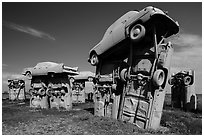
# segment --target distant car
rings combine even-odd
[[[164,36],[167,37],[177,33],[179,30],[179,24],[169,17],[166,13],[159,9],[151,6],[149,6],[140,11],[130,11],[125,14],[113,23],[106,31],[101,41],[94,47],[90,50],[89,55],[88,62],[92,63],[91,64],[91,65],[96,66],[101,58],[104,58],[110,55],[112,59],[114,55],[120,57],[118,58],[125,56],[124,51],[128,51],[129,47],[127,43],[137,43],[143,39],[144,39],[147,34],[151,31],[152,31],[151,24],[154,23],[159,23],[155,26],[157,26],[157,36],[162,37]],[[166,33],[168,29],[168,33],[166,35]]]
[[[194,82],[194,71],[190,70],[188,71],[181,71],[175,74],[172,74],[168,82],[170,85],[183,85],[181,84],[188,86],[188,85],[192,85]]]
[[[25,81],[21,79],[8,79],[8,87],[11,88],[15,88],[16,89],[22,86],[25,86]]]
[[[73,79],[73,83],[74,81],[75,80],[86,80],[86,81],[90,79],[93,79],[95,76],[95,74],[89,71],[81,71],[83,72],[79,72],[79,75],[71,76],[70,79]]]
[[[23,71],[22,75],[25,75],[28,79],[32,79],[32,75],[45,75],[53,73],[68,73],[74,75],[78,75],[78,67],[74,67],[74,68],[66,66],[62,63],[58,64],[59,63],[49,62],[42,62],[40,63],[39,63],[34,67],[25,68]]]

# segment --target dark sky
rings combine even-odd
[[[75,3],[69,2],[64,3],[60,2],[51,2],[39,3],[29,2],[25,3],[21,2],[13,3],[15,2],[2,2],[2,68],[3,84],[9,74],[20,74],[25,67],[30,67],[35,66],[38,62],[47,61],[51,61],[59,63],[63,63],[69,66],[74,67],[78,66],[80,71],[95,71],[95,67],[92,67],[87,61],[89,50],[99,42],[108,27],[118,18],[130,10],[141,10],[147,6],[151,5],[167,11],[170,17],[179,22],[180,26],[181,39],[177,40],[177,46],[175,46],[175,63],[173,63],[174,71],[180,68],[193,67],[198,71],[198,75],[202,74],[202,69],[200,64],[202,63],[201,57],[202,53],[197,54],[196,51],[201,51],[202,47],[201,41],[202,33],[202,3],[189,3],[185,2],[179,3],[178,2],[170,3],[165,2],[161,3],[152,3],[146,2],[140,3],[120,2],[109,3],[105,2],[101,3],[97,2],[93,3],[89,2],[84,3],[80,2]],[[192,58],[197,57],[188,64],[176,62],[180,60],[182,54],[186,56],[186,60],[189,60],[187,53],[191,51]],[[182,42],[186,44],[185,37],[194,38],[185,46],[178,46]],[[199,63],[195,65],[193,62],[198,59]],[[198,45],[194,45],[194,41],[199,41]],[[201,91],[201,85],[197,85],[199,86],[198,90]]]

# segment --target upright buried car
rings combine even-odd
[[[25,81],[21,79],[17,79],[17,78],[15,79],[10,79],[8,80],[9,96],[9,100],[24,100],[26,99],[25,90]]]
[[[196,110],[197,104],[197,99],[195,91],[195,72],[194,70],[191,70],[187,71],[181,71],[175,74],[172,74],[172,75],[168,82],[169,82],[170,85],[172,85],[171,90],[171,101],[172,107],[178,108],[182,108],[183,110],[188,111]]]
[[[31,81],[31,89],[30,91],[32,96],[30,100],[30,106],[36,108],[36,107],[45,108],[51,108],[55,107],[59,108],[62,107],[68,110],[72,108],[71,100],[72,101],[71,97],[71,93],[70,76],[77,75],[79,74],[77,70],[79,68],[74,68],[66,66],[65,67],[63,63],[58,64],[53,62],[42,62],[37,64],[34,68],[28,68],[24,69],[23,75],[29,76],[27,77],[32,80]]]
[[[169,72],[170,63],[173,50],[171,42],[166,42],[166,38],[174,34],[178,33],[179,29],[178,23],[173,20],[165,13],[159,9],[150,6],[140,11],[130,11],[120,18],[108,28],[103,38],[89,53],[89,61],[91,64],[96,66],[96,73],[95,80],[96,86],[95,99],[96,97],[94,111],[95,115],[111,117],[117,119],[121,119],[135,124],[141,128],[153,128],[155,129],[159,127],[165,94],[166,83]]]
[[[135,44],[141,41],[141,40],[145,41],[149,41],[149,37],[147,37],[147,35],[152,37],[148,34],[153,33],[154,29],[152,26],[156,26],[157,36],[157,42],[161,40],[163,36],[168,37],[177,33],[179,30],[178,23],[173,21],[166,13],[159,9],[151,6],[149,6],[140,11],[130,11],[125,14],[113,23],[106,31],[101,41],[89,51],[89,57],[88,61],[92,64],[90,65],[96,66],[101,58],[102,61],[105,58],[111,59],[110,58],[122,59],[126,58],[130,48],[130,43],[134,43]]]
[[[85,99],[91,101],[93,100],[93,94],[94,88],[93,90],[94,85],[92,81],[94,77],[94,73],[93,73],[89,71],[82,71],[78,73],[80,74],[72,77],[70,77],[72,84],[72,96],[73,102],[78,103],[84,103],[85,101]]]

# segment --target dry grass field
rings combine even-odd
[[[25,104],[10,103],[8,100],[4,100],[2,106],[2,135],[30,135],[28,134],[36,135],[42,134],[57,135],[120,135],[159,134],[167,134],[186,135],[190,134],[195,135],[195,134],[202,135],[202,109],[195,112],[184,112],[180,110],[173,109],[168,105],[169,101],[169,98],[167,94],[161,122],[161,128],[157,130],[146,130],[138,129],[135,125],[121,121],[103,117],[93,116],[93,102],[88,102],[84,104],[74,104],[73,110],[69,111],[52,109],[47,110],[37,109],[30,109],[28,100]],[[202,108],[202,100],[200,95],[198,100],[199,104],[199,108]]]

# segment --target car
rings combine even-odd
[[[80,74],[78,72],[78,67],[70,67],[66,66],[62,63],[48,62],[41,62],[39,63],[34,67],[25,68],[22,73],[22,75],[25,75],[28,79],[32,79],[32,75],[46,75],[56,73],[67,73],[72,75],[76,75]]]
[[[168,82],[170,85],[181,85],[179,86],[183,85],[188,86],[188,85],[192,85],[194,82],[194,77],[193,79],[194,75],[194,71],[191,70],[187,71],[183,70],[185,71],[181,71],[176,74],[173,73],[170,78]]]
[[[82,71],[78,73],[80,74],[79,75],[71,76],[70,75],[70,79],[74,82],[74,80],[86,80],[86,81],[90,79],[93,79],[95,76],[95,74],[89,71]]]
[[[167,15],[167,13],[157,8],[150,6],[149,6],[140,11],[130,11],[125,14],[113,23],[106,31],[101,41],[95,46],[90,50],[89,55],[88,61],[91,65],[95,66],[99,63],[100,59],[105,58],[109,59],[112,58],[119,58],[123,59],[128,56],[127,55],[129,48],[130,43],[134,44],[135,45],[141,41],[148,41],[148,37],[144,37],[151,31],[152,31],[152,28],[150,27],[152,23],[157,23],[156,27],[158,32],[160,32],[156,35],[161,39],[163,36],[168,37],[179,32],[179,24]]]

